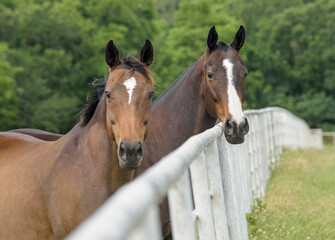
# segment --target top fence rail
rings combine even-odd
[[[87,220],[67,238],[68,240],[109,239],[115,240],[128,239],[162,239],[159,211],[159,204],[168,196],[173,239],[248,239],[248,228],[245,214],[250,212],[255,199],[264,197],[267,182],[273,169],[279,160],[284,146],[293,149],[314,147],[319,149],[323,146],[321,129],[311,130],[306,122],[284,109],[276,107],[257,110],[248,110],[244,112],[249,121],[250,130],[243,144],[233,145],[227,143],[222,132],[221,123],[210,129],[189,139],[180,147],[166,156],[131,183],[126,185],[120,189],[109,199]]]

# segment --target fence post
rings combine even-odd
[[[206,163],[208,172],[209,188],[211,199],[212,205],[212,209],[214,220],[216,236],[217,239],[229,240],[229,236],[227,220],[224,196],[222,182],[222,176],[220,166],[219,154],[218,152],[217,141],[216,139],[206,147],[205,152]]]
[[[248,145],[250,168],[250,181],[251,185],[252,199],[256,197],[256,175],[255,156],[255,136],[254,138],[255,133],[254,124],[253,125],[254,120],[254,116],[251,114],[248,116],[250,129],[248,136],[247,135],[248,141]],[[252,202],[251,205],[253,204]]]
[[[227,214],[228,227],[229,231],[229,235],[231,240],[247,239],[249,237],[244,235],[245,233],[241,227],[240,222],[241,224],[241,217],[239,213],[239,207],[237,197],[237,186],[235,177],[234,172],[233,160],[229,152],[227,144],[225,139],[222,135],[222,137],[218,138],[218,145],[219,155],[221,166],[221,170],[223,179],[223,187],[225,199],[225,203]]]
[[[194,159],[190,166],[191,175],[192,183],[193,195],[195,206],[196,224],[198,229],[198,233],[199,239],[209,240],[216,239],[214,227],[214,222],[211,203],[210,196],[208,179],[204,151],[201,151],[199,155]]]
[[[246,200],[245,198],[246,206],[246,213],[250,213],[251,211],[251,207],[253,203],[252,198],[251,179],[250,161],[249,154],[249,147],[248,145],[250,144],[249,140],[249,136],[246,136],[245,142],[244,142],[242,146],[243,152],[242,162],[243,168],[243,172],[245,184]]]
[[[193,202],[192,198],[190,178],[189,171],[185,171],[182,175],[177,181],[172,184],[168,191],[168,196],[170,215],[172,231],[173,239],[178,240],[196,240],[196,234],[194,221],[193,208]]]
[[[160,225],[159,211],[158,206],[153,205],[148,208],[148,209],[144,215],[137,223],[131,231],[127,237],[127,240],[149,239],[162,239],[161,224]]]

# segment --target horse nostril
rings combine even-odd
[[[137,155],[138,159],[142,158],[143,157],[143,153],[142,146],[138,151]]]
[[[119,156],[123,159],[127,158],[126,157],[126,143],[125,145],[124,141],[121,141],[119,149]]]
[[[248,119],[246,118],[243,119],[245,120],[241,123],[242,131],[243,135],[245,135],[249,132],[249,128]]]
[[[142,158],[143,154],[143,152],[142,145],[140,141],[138,141],[135,145],[134,151],[135,150],[137,152],[137,156],[138,158]]]
[[[228,135],[233,135],[234,131],[234,127],[236,124],[234,120],[230,117],[226,120],[224,128],[224,132]]]
[[[137,151],[141,148],[141,143],[142,142],[138,141],[134,144],[134,150]]]

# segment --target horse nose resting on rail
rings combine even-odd
[[[244,116],[242,108],[245,94],[245,79],[247,75],[247,70],[239,54],[240,50],[244,44],[245,38],[245,29],[241,26],[237,32],[233,41],[230,45],[223,42],[218,42],[218,36],[214,26],[210,29],[207,41],[207,49],[205,69],[205,96],[206,108],[209,114],[220,119],[224,125],[223,128],[226,139],[229,143],[236,144],[244,143],[244,136],[249,132],[249,126],[247,118]]]
[[[233,118],[229,117],[228,117],[225,123],[223,128],[225,136],[228,142],[235,144],[243,143],[244,141],[244,135],[246,135],[247,134],[249,130],[249,126],[248,121],[246,117],[243,117],[242,121],[237,124],[237,123]]]

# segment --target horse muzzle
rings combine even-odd
[[[143,156],[143,151],[142,144],[140,141],[136,141],[131,143],[127,141],[123,140],[120,144],[118,150],[119,164],[121,169],[130,170],[136,169],[140,166]]]
[[[243,117],[242,121],[238,124],[236,122],[233,118],[229,117],[228,117],[223,128],[226,139],[229,143],[234,144],[240,144],[244,142],[244,137],[249,131],[249,126],[248,121],[246,117]]]

